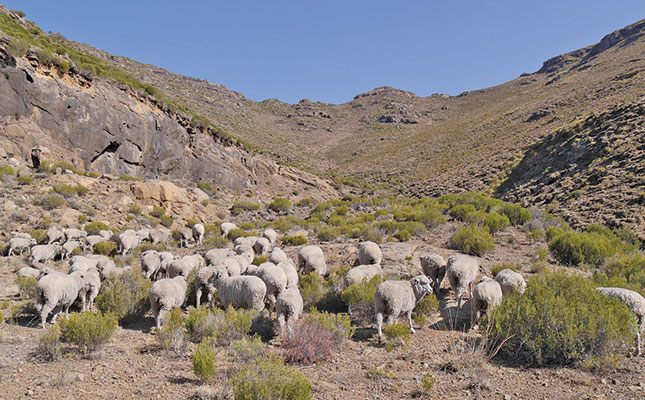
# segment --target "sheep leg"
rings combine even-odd
[[[208,305],[212,305],[214,292],[214,288],[207,288],[207,303]]]
[[[156,316],[156,325],[159,330],[161,327],[161,323],[166,312],[167,311],[162,308],[160,308],[157,313]]]
[[[279,314],[277,320],[279,325],[280,335],[281,339],[284,340],[285,338],[284,334],[285,322],[285,317],[283,314]]]
[[[85,312],[86,310],[86,296],[87,295],[84,294],[80,295],[82,302],[82,312]]]
[[[381,312],[377,312],[376,317],[377,327],[379,344],[382,340],[382,329],[383,319],[383,315]]]
[[[55,306],[49,303],[45,303],[42,307],[40,311],[41,324],[42,328],[45,328],[47,318],[49,314],[55,307]]]
[[[408,311],[407,314],[407,316],[410,328],[411,333],[414,334],[416,333],[413,327],[412,323],[412,319],[411,317],[412,311]]]
[[[55,310],[51,320],[52,325],[53,324],[55,324],[59,316],[62,311],[63,306],[57,306],[53,308]]]
[[[637,352],[637,356],[639,356],[642,354],[641,351],[641,334],[640,329],[637,333],[636,338]]]
[[[201,300],[202,294],[202,290],[201,285],[196,285],[196,306],[197,308],[200,307]]]

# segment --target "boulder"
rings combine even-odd
[[[146,181],[135,184],[133,188],[134,195],[137,200],[152,200],[160,203],[164,203],[168,202],[173,203],[188,203],[188,199],[187,192],[170,182],[164,181]]]

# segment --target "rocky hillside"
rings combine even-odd
[[[553,212],[578,225],[600,221],[610,226],[632,226],[641,236],[645,236],[643,209],[645,202],[645,96],[635,102],[617,105],[604,112],[592,114],[549,135],[528,148],[524,156],[497,190],[497,194],[509,200],[550,207]]]

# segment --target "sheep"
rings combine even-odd
[[[411,315],[417,301],[421,299],[427,294],[432,294],[432,288],[429,279],[424,275],[418,275],[407,281],[401,281],[389,280],[380,284],[376,290],[374,304],[379,342],[382,342],[382,326],[384,313],[388,314],[387,324],[389,325],[395,321],[401,313],[406,313],[411,332],[415,333],[412,323]]]
[[[288,261],[289,259],[285,252],[281,249],[277,247],[275,247],[269,256],[268,261],[273,263],[277,265],[278,264],[284,261]]]
[[[31,277],[37,278],[40,274],[41,270],[31,267],[23,267],[16,272],[17,275],[24,278]]]
[[[382,260],[382,252],[380,248],[376,243],[370,241],[366,241],[359,244],[358,260],[360,265],[380,264]]]
[[[24,250],[28,249],[32,246],[34,246],[38,243],[35,239],[31,238],[30,239],[21,237],[14,237],[9,240],[10,247],[7,255],[10,256],[14,253],[15,249],[20,251],[19,255],[23,254]]]
[[[497,281],[485,276],[481,280],[475,287],[473,291],[473,306],[475,313],[475,321],[478,321],[481,316],[481,312],[484,310],[492,310],[501,303],[503,294],[501,286]]]
[[[131,250],[139,246],[141,242],[141,237],[135,232],[131,230],[128,230],[118,235],[117,240],[120,250],[122,258]]]
[[[179,247],[188,247],[188,243],[193,237],[193,232],[191,228],[185,227],[181,227],[177,232],[178,237],[179,241]]]
[[[101,268],[99,270],[102,279],[106,279],[113,275],[117,278],[121,277],[124,273],[133,271],[131,266],[120,267],[116,267],[113,263],[102,267],[101,264],[97,265]]]
[[[289,336],[293,332],[293,328],[297,322],[303,310],[303,300],[298,288],[290,288],[281,292],[276,301],[276,307],[277,319],[280,331],[280,336],[283,340],[285,337],[285,325]]]
[[[96,244],[106,241],[106,240],[103,236],[97,235],[90,235],[85,238],[86,247],[84,248],[89,249],[93,249]]]
[[[47,267],[46,267],[42,269],[37,277],[37,280],[39,280],[43,277],[48,275],[53,272],[57,272],[56,273],[59,271],[56,271]],[[82,270],[81,272],[83,272]]]
[[[471,257],[460,254],[451,256],[447,261],[446,274],[452,289],[456,293],[458,304],[458,312],[461,308],[463,294],[467,291],[472,299],[472,286],[479,270],[479,266],[477,260]]]
[[[48,244],[50,244],[56,242],[61,242],[65,240],[65,235],[63,231],[57,228],[52,227],[47,230]]]
[[[10,232],[12,238],[19,238],[28,239],[32,239],[32,236],[28,233],[18,232],[12,231],[14,232]]]
[[[242,236],[237,238],[233,241],[233,245],[234,249],[242,245],[247,245],[252,247],[255,242],[256,239],[252,238],[254,237],[246,237]]]
[[[75,272],[69,275],[54,271],[49,271],[46,275],[42,276],[37,282],[36,287],[36,308],[40,315],[42,328],[45,328],[46,321],[48,316],[54,309],[58,309],[54,314],[52,318],[52,323],[55,324],[56,320],[64,307],[66,316],[68,317],[70,307],[78,297],[80,289],[85,285],[85,276],[83,272]]]
[[[235,255],[230,258],[237,260],[240,267],[240,274],[245,274],[248,268],[248,267],[252,265],[248,258],[249,257],[247,257],[243,255]]]
[[[181,307],[185,301],[187,286],[187,282],[183,276],[177,276],[175,277],[162,279],[154,282],[149,291],[148,296],[152,312],[155,316],[157,330],[161,328],[161,324],[164,314],[175,307]]]
[[[170,263],[174,260],[174,256],[172,253],[168,252],[159,252],[160,259],[161,261],[159,270],[156,278],[165,277],[167,277],[167,268]]]
[[[232,252],[228,249],[212,249],[205,252],[204,257],[208,265],[215,265],[219,264],[225,260]]]
[[[146,241],[150,241],[150,235],[151,229],[149,228],[141,228],[135,232],[142,242]]]
[[[262,237],[263,238],[258,238],[252,246],[255,252],[258,256],[266,256],[269,252],[271,249],[271,245],[269,239]]]
[[[319,246],[313,245],[309,245],[301,248],[298,253],[298,269],[303,270],[305,274],[315,271],[322,276],[326,275],[327,269],[323,251]]]
[[[505,269],[498,272],[496,276],[495,275],[495,280],[500,284],[503,295],[510,294],[513,290],[517,290],[520,293],[524,293],[526,289],[526,283],[522,275],[510,269]]]
[[[446,262],[444,258],[437,254],[431,253],[420,257],[420,260],[423,273],[430,279],[433,284],[433,289],[434,293],[438,293],[446,272]]]
[[[286,287],[287,289],[292,288],[298,288],[298,284],[299,278],[297,270],[294,263],[290,260],[286,260],[281,262],[276,265],[283,270],[287,279],[287,283]]]
[[[616,298],[625,304],[630,310],[636,314],[638,326],[636,334],[636,340],[637,356],[641,356],[641,336],[645,329],[645,298],[637,292],[628,289],[613,287],[597,287],[596,290],[605,295],[611,298]]]
[[[273,246],[276,241],[278,237],[278,236],[277,232],[273,229],[272,228],[268,228],[264,230],[263,234],[263,238],[265,238],[269,240],[271,246]]]
[[[94,301],[100,290],[101,284],[101,276],[99,272],[96,268],[91,268],[84,272],[85,279],[85,283],[83,287],[79,290],[79,296],[82,302],[82,311],[92,310]]]
[[[203,238],[205,233],[205,229],[203,225],[198,223],[192,226],[192,231],[193,237],[196,243],[200,245],[203,243]]]
[[[244,256],[247,259],[249,263],[253,263],[252,262],[255,257],[255,253],[252,247],[248,245],[239,245],[235,250],[236,254]]]
[[[261,279],[256,276],[244,276],[228,277],[227,271],[216,270],[208,281],[216,288],[220,302],[224,308],[230,306],[259,310],[260,311],[264,309],[264,301],[267,289],[265,284]]]
[[[63,231],[65,235],[65,241],[74,240],[74,239],[79,240],[79,241],[87,236],[87,232],[78,229],[72,228],[67,228],[63,230]]]
[[[159,229],[152,229],[150,232],[148,237],[152,244],[163,243],[167,242],[169,239],[171,235],[170,231],[166,229],[161,228]]]
[[[274,309],[276,299],[281,292],[284,291],[287,285],[287,279],[286,275],[282,269],[271,263],[265,262],[260,265],[256,272],[254,271],[253,275],[259,277],[265,283],[266,289],[265,301],[268,305],[270,311]]]
[[[186,256],[182,258],[176,258],[168,265],[167,269],[168,277],[173,278],[180,275],[186,278],[194,271],[196,271],[204,266],[204,262],[202,257],[198,255],[193,255],[189,256]]]
[[[47,263],[52,260],[57,256],[60,251],[61,246],[57,243],[46,245],[37,245],[32,247],[30,251],[31,255],[30,262],[32,265],[36,262],[42,262]]]
[[[210,278],[216,270],[220,269],[224,271],[224,267],[220,265],[211,265],[204,268],[198,270],[195,276],[194,285],[196,296],[196,307],[200,306],[202,294],[205,288],[207,295],[207,304],[211,305],[213,296],[215,292],[215,288],[211,282],[210,283]]]
[[[347,273],[344,278],[344,282],[346,286],[350,286],[352,284],[358,284],[365,280],[369,280],[378,275],[382,275],[382,268],[380,264],[372,264],[368,265],[360,265],[350,269]]]
[[[200,255],[199,254],[196,254],[192,255],[184,256],[183,258],[191,267],[194,270],[205,267],[205,262],[204,258]]]
[[[236,229],[237,229],[237,227],[234,223],[228,222],[224,222],[220,225],[221,233],[222,231],[222,236],[226,237],[231,230]]]
[[[64,243],[61,248],[61,259],[68,259],[70,254],[77,248],[81,248],[81,244],[79,241],[75,240],[71,240]]]
[[[236,276],[241,275],[241,267],[240,263],[238,259],[233,257],[230,257],[226,259],[220,264],[220,267],[226,270],[229,276]]]
[[[147,279],[153,280],[159,272],[161,265],[161,258],[158,252],[154,250],[148,250],[144,252],[140,255],[141,262],[142,276]]]
[[[100,230],[98,234],[99,236],[103,237],[105,241],[109,241],[111,240],[113,236],[113,232],[110,230]]]

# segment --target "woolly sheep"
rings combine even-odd
[[[282,269],[271,263],[265,262],[260,265],[257,271],[252,274],[258,277],[265,283],[266,289],[265,301],[268,305],[270,311],[274,309],[276,299],[281,292],[287,287],[287,279],[286,275]]]
[[[315,271],[322,276],[326,275],[327,268],[323,251],[319,246],[313,245],[309,245],[301,248],[298,253],[298,269],[303,270],[305,274]]]
[[[63,231],[65,235],[65,240],[67,241],[77,239],[75,240],[80,240],[86,237],[87,236],[87,232],[78,229],[72,228],[67,228],[63,230]]]
[[[269,252],[271,249],[271,245],[269,239],[262,237],[263,238],[258,238],[253,245],[254,252],[259,256],[266,256]]]
[[[609,297],[618,299],[626,305],[631,311],[635,313],[637,317],[638,329],[636,333],[636,342],[637,354],[639,357],[642,353],[641,350],[641,336],[645,329],[645,298],[637,292],[628,289],[612,287],[599,287],[595,289]]]
[[[47,263],[55,258],[58,254],[60,250],[61,246],[57,243],[46,245],[37,245],[32,247],[30,251],[31,254],[30,261],[31,264],[38,262],[42,262]]]
[[[111,240],[113,236],[113,232],[110,230],[100,230],[98,234],[99,236],[103,237],[105,241],[107,241]]]
[[[20,237],[15,237],[9,240],[10,245],[9,250],[7,255],[10,256],[14,253],[15,249],[20,251],[19,255],[23,254],[24,250],[28,249],[32,246],[35,246],[37,243],[35,239],[31,238],[31,239]]]
[[[241,275],[241,267],[240,263],[238,259],[234,257],[230,257],[226,259],[220,264],[220,267],[226,270],[229,276],[236,276]]]
[[[473,306],[475,313],[475,321],[478,321],[481,316],[481,311],[491,310],[500,304],[502,299],[503,294],[501,286],[497,281],[485,276],[481,280],[475,287],[473,291]]]
[[[68,316],[70,307],[78,297],[79,292],[84,285],[84,272],[75,272],[69,275],[54,271],[49,271],[46,275],[42,276],[37,282],[36,287],[36,308],[41,318],[41,322],[42,328],[45,328],[46,321],[49,314],[56,309],[52,318],[52,323],[55,324],[56,320],[64,307],[66,316]]]
[[[193,237],[196,243],[200,245],[202,244],[204,235],[205,233],[205,229],[203,225],[198,223],[192,226],[192,231]]]
[[[288,261],[289,259],[285,252],[281,249],[277,247],[275,247],[269,256],[268,261],[273,263],[277,265],[278,264],[284,261]]]
[[[279,326],[281,338],[285,339],[285,324],[289,336],[293,332],[293,328],[297,322],[303,310],[303,300],[298,288],[290,288],[281,292],[276,301],[276,307],[277,319]]]
[[[260,310],[264,310],[264,301],[266,293],[266,285],[262,280],[256,276],[244,276],[228,277],[227,271],[216,270],[209,280],[217,290],[219,300],[224,308],[229,306]]]
[[[248,262],[251,263],[255,257],[255,253],[251,246],[247,245],[239,245],[235,250],[235,252],[239,255],[241,255],[247,258]]]
[[[247,245],[252,247],[256,240],[251,237],[246,237],[242,236],[237,238],[233,241],[233,245],[234,249],[242,245]]]
[[[273,246],[276,241],[278,237],[277,233],[274,229],[270,228],[266,228],[263,233],[263,237],[269,240],[271,246]]]
[[[396,320],[401,313],[406,313],[411,332],[415,333],[412,323],[411,315],[417,301],[421,299],[427,294],[432,294],[432,289],[429,279],[424,275],[418,275],[407,281],[399,281],[391,280],[381,283],[378,287],[375,294],[374,307],[376,315],[377,327],[379,342],[382,342],[382,326],[384,313],[388,314],[387,324],[390,325]]]
[[[57,228],[52,227],[47,230],[48,244],[50,244],[56,242],[61,242],[65,240],[65,235],[63,231]]]
[[[61,250],[61,259],[68,259],[70,255],[76,248],[80,248],[81,247],[81,243],[79,241],[75,240],[69,240],[71,241],[67,241],[62,245]]]
[[[156,278],[165,277],[169,276],[168,275],[167,270],[168,265],[174,260],[174,257],[172,253],[168,252],[159,252],[160,259],[161,261],[159,270]]]
[[[287,279],[287,283],[286,287],[287,289],[292,288],[298,288],[298,284],[299,278],[297,270],[293,261],[289,260],[284,260],[276,265],[283,270]]]
[[[358,284],[365,280],[369,280],[378,275],[382,275],[382,268],[380,264],[372,264],[368,265],[360,265],[350,269],[347,273],[344,278],[344,282],[346,286],[350,286],[352,284]]]
[[[10,233],[12,238],[19,238],[28,239],[32,239],[32,237],[29,233],[17,232],[16,233],[15,231]]]
[[[176,258],[168,265],[167,269],[167,273],[170,278],[173,278],[180,275],[186,278],[194,271],[196,271],[204,266],[204,261],[202,257],[198,255],[191,255],[180,258]]]
[[[210,279],[214,272],[218,269],[223,269],[223,267],[219,265],[210,265],[200,269],[196,272],[195,279],[193,283],[195,289],[196,297],[196,307],[200,306],[203,292],[205,289],[207,296],[207,304],[211,306],[213,295],[215,292],[215,288],[210,281]]]
[[[33,277],[37,278],[40,274],[41,270],[31,267],[24,267],[20,269],[15,273],[19,276],[27,278],[28,277]]]
[[[84,280],[85,284],[79,291],[79,296],[82,302],[82,311],[92,310],[94,301],[100,290],[101,284],[101,276],[99,272],[96,268],[91,268],[84,272]]]
[[[154,250],[147,250],[141,254],[140,258],[141,262],[142,276],[147,279],[155,280],[155,278],[159,272],[161,265],[161,258],[158,252]]]
[[[117,242],[119,246],[122,258],[131,250],[139,246],[141,242],[141,238],[136,232],[132,232],[128,230],[120,234],[117,238]]]
[[[231,230],[236,229],[237,229],[237,227],[234,223],[228,222],[224,222],[220,225],[221,233],[222,231],[222,236],[226,237]]]
[[[249,261],[248,257],[247,257],[243,255],[235,255],[231,257],[238,261],[238,263],[240,266],[240,274],[245,274],[249,266],[251,266],[251,261]]]
[[[161,228],[159,229],[152,229],[150,232],[148,237],[151,242],[151,243],[155,244],[160,243],[164,243],[168,241],[171,235],[171,231]]]
[[[156,326],[159,330],[161,328],[161,324],[164,314],[175,307],[181,307],[185,300],[187,288],[187,282],[183,276],[175,276],[177,277],[162,279],[154,282],[149,291],[148,296],[152,312],[155,316]]]
[[[358,258],[360,266],[361,265],[380,264],[382,260],[382,252],[380,248],[376,243],[370,241],[360,242],[359,247]]]
[[[103,236],[97,235],[90,235],[85,238],[86,248],[89,249],[93,249],[96,244],[106,241],[106,240]]]
[[[216,248],[218,249],[212,249],[207,251],[204,255],[204,257],[208,265],[216,265],[222,263],[232,252],[228,249],[222,249]]]
[[[185,227],[181,227],[177,232],[175,238],[178,238],[179,243],[179,247],[188,247],[189,240],[190,241],[193,237],[193,232],[191,228]]]
[[[133,271],[131,266],[117,267],[113,264],[101,267],[101,264],[99,263],[98,267],[100,267],[99,271],[102,279],[106,279],[113,275],[117,278],[121,277],[124,273]]]
[[[433,289],[434,293],[438,293],[446,272],[446,262],[444,258],[437,254],[430,253],[421,257],[420,258],[421,265],[423,273],[430,279],[433,284]]]
[[[151,239],[149,237],[151,230],[150,228],[142,228],[136,231],[137,236],[139,236],[141,242],[148,241]]]
[[[456,293],[458,304],[458,310],[461,310],[462,298],[463,295],[467,290],[469,293],[472,299],[472,286],[479,270],[479,266],[477,260],[471,257],[460,254],[451,256],[447,261],[446,274],[452,289]]]
[[[522,275],[510,269],[506,269],[499,271],[495,277],[495,281],[496,281],[500,284],[503,295],[510,294],[513,290],[517,290],[519,293],[523,293],[526,289],[526,283]]]

